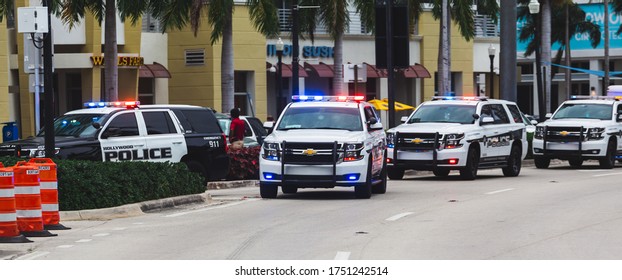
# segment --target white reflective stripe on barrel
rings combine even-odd
[[[13,188],[9,189],[0,189],[0,197],[14,197],[14,195],[15,193]]]
[[[45,212],[59,211],[59,207],[58,204],[42,204],[42,210]]]
[[[16,210],[17,216],[19,218],[33,218],[42,217],[42,211],[40,210]]]
[[[14,175],[14,173],[12,172],[0,172],[0,177],[13,177]]]
[[[58,189],[58,183],[56,182],[40,182],[40,188],[43,189],[51,189],[55,190]]]
[[[0,222],[15,222],[17,218],[17,217],[16,213],[6,213],[4,214],[0,214]]]
[[[26,187],[16,186],[14,190],[16,195],[23,195],[36,194],[40,194],[40,187],[38,186],[30,187]]]

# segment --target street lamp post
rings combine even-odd
[[[292,54],[292,95],[299,95],[299,72],[298,74],[299,68],[299,36],[298,31],[299,33],[298,27],[299,23],[298,22],[298,14],[299,10],[298,1],[296,0],[293,4],[291,9],[292,17],[292,29],[291,33],[292,37],[292,49],[293,47]]]
[[[494,93],[494,60],[496,52],[496,51],[495,47],[491,44],[490,45],[488,48],[488,52],[490,60],[490,98],[494,98],[493,91]]]
[[[282,90],[282,58],[284,46],[284,42],[279,37],[276,43],[277,65],[277,82],[276,86],[277,90],[277,116],[280,115],[281,111],[282,111],[284,102],[283,103]]]
[[[535,28],[536,32],[534,38],[535,36],[536,44],[535,54],[536,60],[536,77],[538,96],[538,103],[539,121],[542,122],[546,119],[546,101],[545,99],[546,95],[544,92],[542,72],[541,58],[540,41],[541,32],[540,21],[540,3],[536,0],[531,0],[528,5],[529,10],[531,15],[535,15],[536,19],[536,24]]]

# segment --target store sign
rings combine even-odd
[[[600,26],[601,36],[600,44],[596,48],[592,48],[589,34],[575,34],[570,39],[570,46],[572,50],[604,50],[604,44],[605,35],[604,30],[604,23],[605,17],[604,6],[601,2],[597,4],[579,4],[579,6],[586,14],[586,20]],[[615,13],[612,7],[609,8],[609,30],[610,48],[622,48],[622,34],[618,35],[616,34],[622,22],[622,16]],[[520,31],[526,23],[526,19],[520,19],[517,23],[517,52],[521,53],[525,52],[528,41],[522,42],[518,38]],[[557,50],[561,46],[557,43],[552,46],[552,50]]]
[[[301,53],[302,57],[307,58],[332,58],[334,54],[333,47],[325,46],[304,46]],[[284,45],[283,53],[283,57],[292,56],[293,52],[293,48],[292,45]],[[267,56],[276,56],[276,46],[273,44],[268,44],[267,47]]]
[[[144,58],[142,57],[118,56],[118,66],[140,66],[144,65]],[[91,60],[94,66],[103,66],[104,64],[104,56],[91,56]]]

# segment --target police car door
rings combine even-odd
[[[145,155],[150,161],[159,162],[163,162],[167,161],[174,162],[180,162],[182,157],[188,153],[187,147],[183,133],[180,128],[179,123],[172,111],[168,110],[142,110],[140,115],[145,124],[145,137],[148,151]]]
[[[381,122],[380,121],[373,107],[369,106],[364,107],[365,120],[368,132],[370,137],[373,144],[372,151],[373,158],[372,167],[372,174],[376,175],[380,173],[382,169],[384,162],[385,139],[383,129],[370,130],[370,119],[375,118],[377,122]]]
[[[103,129],[99,137],[101,148],[103,161],[119,161],[138,160],[143,158],[143,149],[146,149],[146,143],[144,137],[140,133],[136,115],[137,111],[123,111],[112,116]]]

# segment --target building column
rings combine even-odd
[[[599,96],[602,91],[602,87],[601,82],[599,77],[595,75],[589,75],[589,80],[590,88],[594,87]],[[590,59],[589,69],[592,70],[603,70],[600,60],[596,59],[592,59],[591,61]]]

